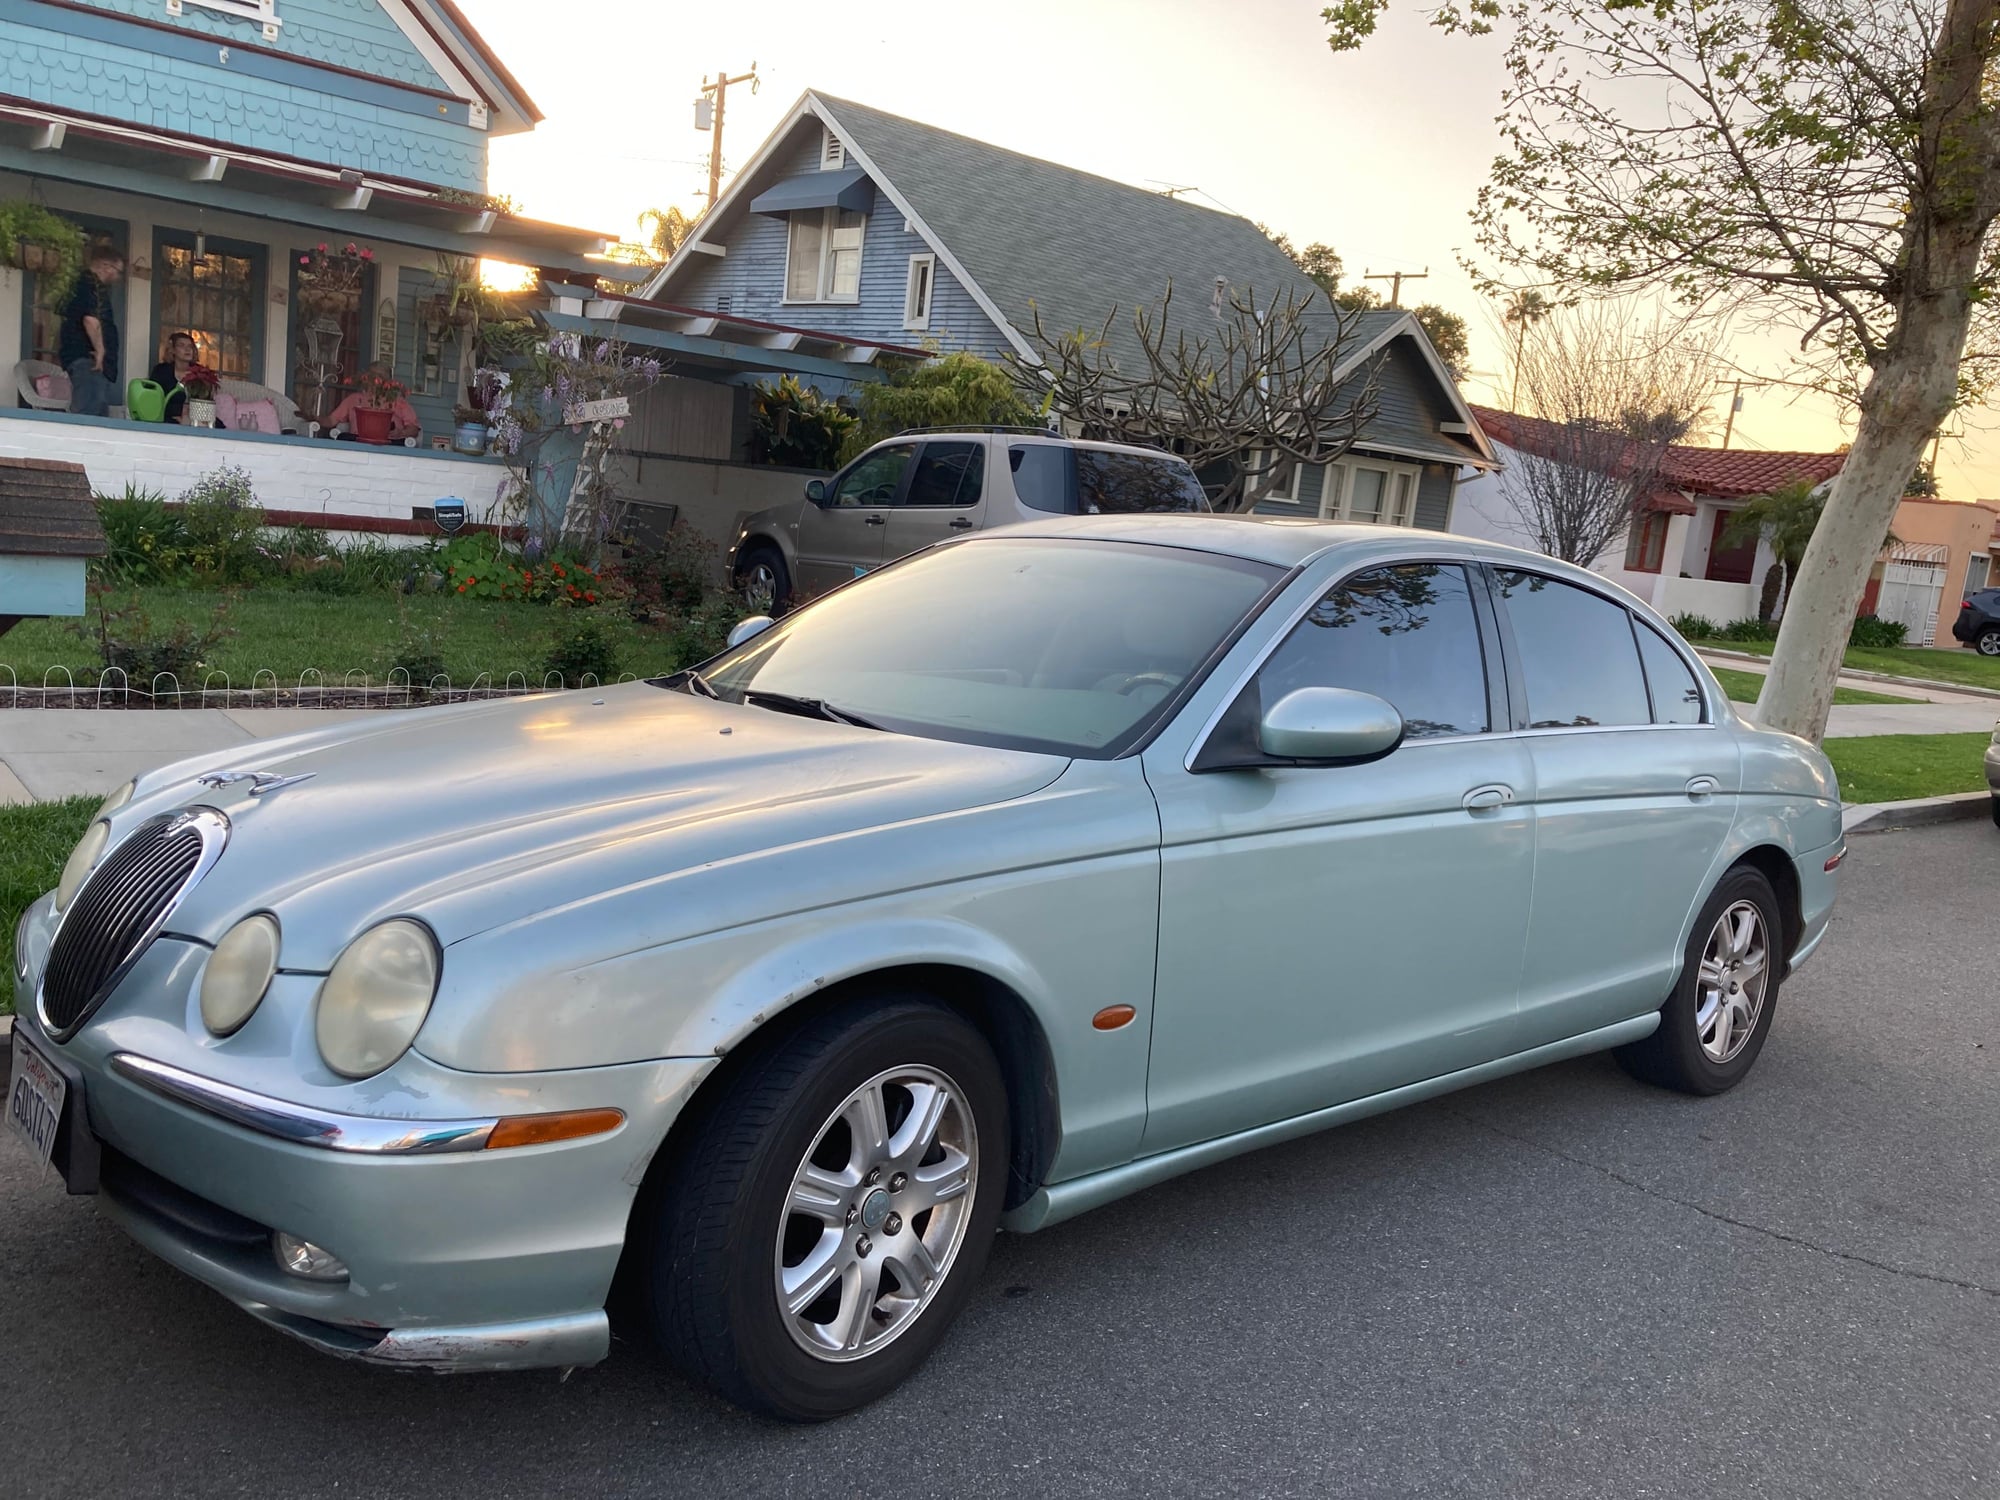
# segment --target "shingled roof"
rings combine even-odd
[[[1782,485],[1801,479],[1817,484],[1835,476],[1845,464],[1846,452],[1806,452],[1720,449],[1680,444],[1669,447],[1659,475],[1664,485],[1708,498],[1736,499],[1765,494]],[[1555,425],[1545,420],[1474,404],[1473,411],[1484,431],[1493,441],[1528,453],[1560,451]],[[1657,503],[1654,508],[1679,510],[1680,506]]]
[[[107,548],[88,477],[81,464],[47,460],[0,457],[0,555],[91,557],[104,555]]]

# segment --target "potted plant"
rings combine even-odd
[[[27,199],[0,199],[0,262],[36,273],[41,279],[41,291],[57,304],[66,298],[84,262],[86,238],[83,228],[40,204]]]
[[[408,388],[400,382],[372,371],[363,371],[359,384],[364,403],[353,412],[355,438],[359,441],[383,445],[389,441],[395,403],[407,396]]]
[[[220,377],[214,370],[198,363],[189,365],[182,375],[179,387],[187,396],[184,412],[185,426],[211,429],[216,423],[216,409],[214,397],[219,386]]]
[[[310,311],[337,315],[359,309],[364,279],[374,259],[373,250],[350,242],[342,248],[333,250],[325,242],[298,257],[299,304]]]

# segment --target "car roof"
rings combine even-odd
[[[946,428],[907,429],[880,441],[868,450],[889,445],[931,441],[977,440],[989,438],[998,438],[1017,443],[1056,445],[1068,448],[1124,453],[1185,464],[1184,458],[1165,449],[1141,444],[1070,438],[1059,432],[999,427],[968,426],[962,429]]]
[[[1056,537],[1192,548],[1288,568],[1299,566],[1335,550],[1362,553],[1419,553],[1484,560],[1503,567],[1525,567],[1554,576],[1572,577],[1603,589],[1610,580],[1540,553],[1450,533],[1399,527],[1232,514],[1178,513],[1070,516],[1051,513],[1047,518],[988,529],[965,539],[964,545],[991,538]]]

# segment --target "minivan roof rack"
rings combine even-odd
[[[997,433],[1051,437],[1062,437],[1061,433],[1051,428],[1021,425],[991,424],[967,424],[907,427],[899,431],[896,436],[932,433]]]

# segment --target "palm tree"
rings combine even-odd
[[[650,256],[655,263],[662,264],[668,261],[692,232],[701,215],[686,215],[678,206],[664,209],[647,209],[638,216],[638,223]]]
[[[1753,499],[1734,513],[1724,530],[1722,541],[1732,546],[1760,536],[1768,542],[1774,559],[1764,578],[1759,600],[1759,620],[1771,620],[1781,597],[1789,598],[1789,585],[1796,572],[1825,505],[1825,489],[1822,483],[1800,478]],[[1883,546],[1894,545],[1897,540],[1892,533],[1885,536]]]
[[[1515,292],[1509,299],[1502,320],[1515,326],[1514,376],[1510,407],[1518,409],[1520,369],[1525,339],[1529,327],[1555,311],[1554,306],[1542,292],[1530,289]]]

